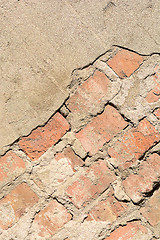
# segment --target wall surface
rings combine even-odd
[[[33,128],[39,125],[43,125],[62,104],[68,96],[67,86],[71,81],[71,74],[74,69],[83,67],[94,61],[98,56],[104,53],[114,45],[122,46],[138,52],[141,54],[150,54],[154,52],[160,52],[160,4],[159,0],[150,1],[146,0],[141,1],[117,0],[112,1],[104,0],[96,1],[98,0],[60,0],[62,1],[50,0],[0,0],[0,75],[1,79],[0,98],[0,153],[3,154],[15,140],[22,136],[29,134]]]

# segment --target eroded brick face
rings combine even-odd
[[[113,232],[110,236],[105,239],[106,240],[123,240],[138,239],[142,239],[146,240],[149,239],[148,236],[148,230],[142,225],[138,222],[130,222],[132,223],[128,223],[126,226],[120,227]]]
[[[100,72],[101,71],[96,71],[93,76],[92,76],[88,79],[79,87],[78,88],[75,94],[72,95],[67,102],[67,105],[71,112],[75,112],[79,113],[79,114],[84,112],[91,111],[92,107],[93,109],[95,105],[100,104],[102,98],[105,97],[106,93],[107,93],[109,84],[109,80],[104,73]]]
[[[13,152],[11,151],[9,151],[6,155],[0,158],[0,187],[1,187],[7,183],[20,175],[25,172],[26,168],[24,161]]]
[[[54,234],[66,223],[70,220],[71,220],[72,216],[65,208],[63,205],[59,204],[56,200],[52,200],[52,201],[48,203],[48,205],[37,214],[34,220],[35,229],[37,230],[38,236],[45,237],[49,237]]]
[[[23,183],[19,185],[6,196],[0,200],[0,228],[3,229],[7,229],[16,223],[29,209],[30,208],[34,206],[34,204],[38,202],[38,197],[31,189],[26,183]]]
[[[56,113],[48,123],[43,127],[39,127],[35,130],[27,137],[22,138],[19,142],[19,145],[22,150],[27,154],[32,161],[34,161],[38,159],[47,149],[53,145],[65,134],[68,129],[69,131],[69,125],[65,118],[59,113]]]
[[[66,192],[72,202],[79,208],[86,205],[90,201],[96,197],[109,187],[110,183],[115,180],[115,175],[111,172],[103,161],[99,161],[95,163],[88,169],[86,169],[84,173],[82,175],[78,176],[76,180],[67,188]]]
[[[127,204],[118,202],[110,192],[106,200],[104,200],[100,201],[97,205],[93,207],[89,213],[87,219],[85,220],[90,221],[105,221],[109,223],[110,224],[114,222],[118,217],[119,216],[124,213],[127,208]]]
[[[132,174],[123,181],[123,185],[128,196],[136,203],[142,200],[144,194],[148,192],[151,192],[154,186],[154,185],[158,183],[160,178],[160,156],[157,154],[155,153],[148,157],[146,161],[142,162],[139,168],[138,174]]]
[[[89,152],[89,154],[93,155],[98,152],[99,149],[103,146],[105,142],[109,142],[113,137],[128,125],[128,124],[122,117],[115,108],[109,105],[107,105],[103,113],[94,118],[89,124],[76,134],[76,136],[80,141],[86,152]]]
[[[147,119],[143,119],[136,128],[133,128],[127,132],[118,140],[116,142],[113,147],[108,148],[108,153],[111,157],[116,158],[117,162],[117,164],[121,169],[125,169],[129,167],[145,153],[154,143],[159,141],[160,137],[159,133],[154,127]]]
[[[130,52],[126,50],[120,50],[122,51],[118,51],[118,53],[112,58],[107,61],[108,65],[115,71],[117,75],[121,78],[129,77],[140,65],[143,61],[143,57],[133,52]]]

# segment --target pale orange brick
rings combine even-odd
[[[67,102],[67,105],[71,112],[78,112],[80,113],[91,111],[91,109],[93,109],[95,104],[99,104],[101,101],[101,100],[106,94],[108,90],[109,83],[109,79],[107,78],[105,74],[99,71],[95,71],[94,75],[92,76],[84,82],[83,82],[81,86],[79,86],[75,94],[72,95]]]
[[[129,51],[123,49],[123,50],[118,51],[118,53],[112,58],[108,60],[107,64],[115,71],[117,75],[121,78],[129,77],[135,70],[137,70],[140,65],[143,61],[143,57],[133,52]]]
[[[155,183],[159,181],[160,177],[160,156],[157,154],[155,153],[148,157],[146,161],[142,162],[142,163],[139,168],[138,174],[132,174],[124,180],[122,184],[123,184],[125,190],[128,196],[136,203],[140,202],[143,198],[145,193],[152,191],[153,188]]]
[[[67,159],[69,165],[70,165],[74,172],[76,171],[77,167],[83,166],[84,165],[84,161],[79,157],[75,154],[71,147],[69,147],[65,148],[62,152],[56,154],[55,159],[56,160],[58,161],[64,159],[64,158]]]
[[[157,118],[160,119],[160,108],[156,109],[154,112],[154,116],[155,114]]]
[[[35,218],[33,223],[34,229],[35,230],[37,231],[38,236],[43,237],[49,237],[54,234],[61,228],[62,228],[64,224],[71,220],[72,216],[65,208],[64,206],[59,203],[55,200],[52,200],[52,201],[48,203],[48,205],[37,214]]]
[[[108,188],[111,182],[115,180],[115,175],[108,168],[104,162],[105,161],[100,160],[99,161],[93,164],[89,168],[85,170],[85,174],[81,174],[67,189],[66,192],[73,204],[79,208],[86,205],[86,204]]]
[[[147,236],[149,237],[150,235],[147,229],[142,225],[138,222],[130,222],[132,223],[128,223],[126,226],[120,227],[113,231],[110,235],[110,236],[105,239],[106,240],[125,240],[138,239],[136,240],[145,239],[149,239],[151,238],[146,238]]]
[[[89,152],[90,156],[95,154],[103,147],[104,143],[108,142],[118,133],[128,125],[128,123],[126,122],[115,108],[109,105],[107,105],[103,113],[92,119],[92,120],[89,124],[76,134],[76,136],[80,141],[82,145],[86,152]]]
[[[13,152],[12,151],[8,151],[4,156],[0,158],[0,187],[4,186],[7,183],[13,180],[20,175],[25,172],[26,168],[24,161]]]
[[[38,197],[37,196],[30,188],[26,183],[23,183],[19,185],[6,196],[0,200],[0,228],[5,230],[6,229],[7,229],[16,223],[30,208],[34,206],[34,204],[38,201]]]
[[[90,221],[105,221],[110,224],[114,222],[117,218],[119,216],[127,209],[127,204],[118,202],[113,196],[110,192],[106,200],[104,200],[100,201],[97,205],[93,207],[89,213],[87,219],[85,220]]]
[[[146,218],[147,218],[147,219],[152,226],[155,226],[160,223],[160,190],[156,191],[153,195],[148,201],[145,206],[141,210],[142,215]]]
[[[33,130],[31,134],[29,136],[25,137],[24,137],[19,141],[19,145],[22,150],[28,155],[30,159],[34,161],[38,159],[47,149],[59,141],[69,128],[70,127],[68,123],[64,117],[59,113],[57,112],[49,121],[44,127],[38,127],[37,129]]]
[[[117,164],[121,169],[125,169],[129,167],[147,151],[154,143],[159,141],[160,139],[160,133],[156,130],[152,124],[145,119],[143,119],[136,128],[133,128],[123,135],[121,139],[116,141],[113,147],[108,148],[108,153],[111,157],[116,158],[117,162]]]

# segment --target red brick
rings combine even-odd
[[[93,155],[97,153],[99,149],[103,148],[104,143],[108,142],[118,133],[128,125],[127,123],[121,116],[116,109],[109,105],[107,105],[103,113],[92,119],[92,120],[89,124],[76,134],[76,136],[80,141],[82,145],[86,152],[89,152],[90,155]]]
[[[148,231],[144,226],[140,225],[140,223],[138,222],[132,222],[130,223],[129,223],[125,226],[124,227],[120,227],[112,232],[109,237],[108,237],[104,240],[128,240],[135,239],[139,240],[143,238],[143,239],[147,239],[145,238],[143,237],[147,236],[145,237],[149,236]],[[150,238],[146,238],[148,239]]]
[[[146,204],[146,206],[141,209],[141,212],[144,217],[147,218],[147,219],[152,226],[155,226],[160,223],[160,190],[159,190],[157,191],[156,191]]]
[[[72,95],[67,102],[67,105],[71,112],[76,112],[83,113],[84,111],[87,112],[94,108],[95,105],[100,103],[102,98],[105,96],[108,90],[109,83],[109,79],[107,78],[105,74],[99,71],[96,71],[93,76],[92,75],[89,79],[82,83],[82,85],[78,87],[78,88],[75,94]]]
[[[118,202],[112,195],[111,193],[110,193],[107,198],[108,199],[100,201],[97,205],[93,207],[89,213],[87,219],[85,220],[90,221],[94,221],[92,220],[99,221],[106,221],[110,224],[114,222],[117,218],[119,216],[126,210],[127,206],[127,204]]]
[[[148,150],[154,143],[159,141],[160,137],[160,132],[159,134],[151,123],[150,123],[145,119],[143,119],[136,128],[133,128],[123,135],[121,139],[116,141],[116,142],[112,148],[111,146],[108,150],[108,154],[112,157],[117,159],[118,165],[121,169],[125,169],[129,167],[138,159],[144,154],[144,152]]]
[[[30,208],[38,201],[38,197],[37,196],[30,188],[26,183],[23,183],[19,185],[6,196],[0,200],[0,228],[5,230],[6,229],[7,229],[16,223],[29,209]]]
[[[56,143],[57,143],[60,138],[65,134],[68,129],[69,131],[69,125],[65,118],[59,113],[56,113],[49,121],[44,127],[39,127],[35,130],[33,130],[31,134],[29,136],[25,137],[24,137],[19,141],[19,145],[22,150],[28,155],[30,159],[34,161],[38,159],[47,149]]]
[[[11,151],[8,152],[4,155],[6,156],[1,157],[0,160],[0,187],[4,185],[10,181],[14,180],[14,178],[18,177],[20,175],[25,172],[26,168],[24,161],[13,152]]]
[[[154,153],[144,162],[140,165],[139,170],[137,175],[132,174],[123,181],[123,185],[126,192],[129,197],[136,203],[137,203],[143,199],[144,193],[146,193],[152,191],[154,184],[159,181],[160,175],[160,157],[158,154]]]
[[[46,207],[37,214],[34,220],[34,221],[33,225],[35,230],[36,228],[38,232],[37,232],[40,237],[49,237],[54,234],[61,228],[62,228],[64,224],[71,220],[72,216],[70,213],[68,213],[64,206],[59,203],[55,200],[52,200]]]
[[[99,160],[99,161],[95,163],[87,169],[85,170],[85,174],[81,174],[67,189],[66,192],[73,204],[79,208],[86,205],[86,204],[108,188],[111,182],[115,180],[115,176],[114,175],[108,168],[102,160]]]
[[[155,114],[157,118],[160,119],[160,108],[156,109],[154,112],[154,116]]]
[[[84,165],[84,161],[79,157],[76,155],[75,154],[73,150],[71,149],[73,148],[68,147],[64,149],[64,151],[57,154],[56,153],[55,160],[57,160],[58,161],[64,159],[64,158],[67,159],[68,164],[70,165],[74,172],[76,171],[77,167],[82,166]]]
[[[121,78],[129,77],[135,70],[137,70],[140,65],[143,61],[143,57],[133,52],[125,50],[120,50],[122,51],[118,51],[118,53],[112,58],[108,60],[107,64],[115,71],[117,75]]]

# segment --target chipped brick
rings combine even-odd
[[[48,203],[49,204],[36,215],[33,223],[34,229],[35,230],[37,231],[38,236],[43,237],[49,237],[54,234],[61,228],[62,228],[64,224],[71,220],[72,216],[65,208],[64,206],[59,203],[55,200],[52,200],[52,201]]]
[[[143,199],[145,193],[152,191],[154,184],[159,181],[160,177],[160,157],[158,154],[154,153],[145,161],[140,165],[139,170],[137,175],[133,174],[129,175],[123,182],[123,185],[128,196],[136,203],[137,203]]]
[[[103,113],[92,119],[92,120],[89,124],[76,134],[77,139],[78,138],[86,152],[89,152],[90,155],[93,155],[97,153],[99,149],[103,148],[104,143],[108,142],[118,133],[128,125],[128,124],[122,117],[116,109],[109,105],[107,105]]]
[[[96,71],[93,76],[92,76],[84,82],[83,82],[81,86],[79,86],[75,94],[72,95],[67,102],[67,105],[71,112],[76,112],[81,113],[91,111],[91,109],[93,109],[96,104],[100,104],[101,100],[106,94],[108,90],[109,83],[109,79],[107,78],[105,74],[99,71]]]
[[[97,205],[93,207],[89,213],[87,219],[85,220],[90,221],[105,221],[109,223],[110,224],[114,222],[118,217],[119,216],[127,209],[127,204],[118,202],[112,195],[111,193],[110,193],[107,198],[108,199],[100,201]]]
[[[37,129],[33,130],[31,134],[29,136],[25,137],[24,137],[19,141],[19,145],[22,150],[27,154],[32,161],[34,161],[38,159],[47,149],[56,143],[57,143],[60,138],[65,134],[68,129],[69,131],[69,125],[65,118],[59,113],[56,113],[49,121],[44,127],[38,127]]]
[[[100,160],[99,161],[93,164],[89,168],[85,170],[85,173],[80,175],[67,189],[66,192],[73,204],[79,208],[86,205],[86,204],[108,188],[111,182],[115,180],[115,176],[114,175],[108,168],[104,162],[105,161]]]
[[[13,180],[17,177],[21,175],[21,174],[25,172],[26,168],[24,161],[13,152],[11,151],[8,152],[4,155],[6,156],[1,157],[0,160],[0,187],[4,186],[7,183]]]
[[[108,148],[108,153],[112,158],[116,158],[116,159],[118,163],[117,164],[121,169],[125,169],[129,167],[145,153],[154,143],[159,141],[160,139],[160,135],[156,130],[152,124],[145,119],[143,119],[136,128],[133,128],[124,134],[121,139],[116,141],[113,147]]]
[[[38,199],[37,195],[34,193],[26,183],[23,183],[19,185],[7,195],[3,198],[0,201],[0,228],[5,230],[6,229],[7,229],[16,223],[30,208],[34,206],[35,203],[37,203]]]
[[[137,70],[140,65],[143,61],[143,57],[133,52],[129,51],[123,49],[123,50],[118,51],[118,53],[112,58],[108,60],[107,64],[115,71],[117,75],[121,78],[129,77],[135,70]]]

